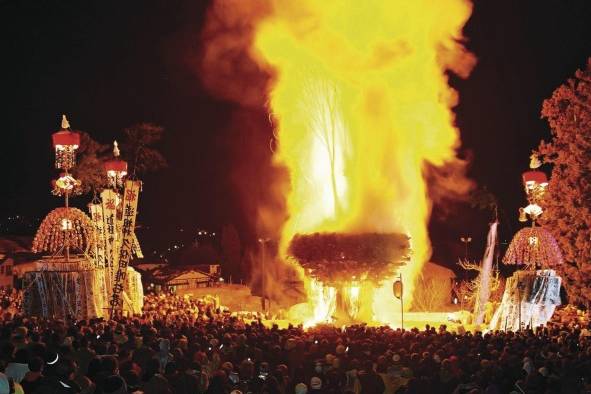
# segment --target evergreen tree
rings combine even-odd
[[[588,306],[591,300],[591,58],[584,70],[578,70],[573,77],[553,92],[552,97],[543,102],[542,117],[548,119],[553,139],[549,142],[542,141],[539,150],[545,161],[553,165],[549,185],[549,192],[545,199],[545,212],[542,216],[542,222],[555,236],[562,250],[566,262],[561,269],[570,302]]]

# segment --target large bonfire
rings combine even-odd
[[[295,259],[303,268],[307,277],[312,279],[310,293],[315,299],[315,303],[319,304],[314,321],[323,320],[329,322],[348,323],[362,321],[371,321],[373,317],[372,305],[373,295],[373,284],[378,283],[405,263],[409,257],[409,241],[406,235],[377,233],[357,234],[316,233],[309,235],[297,235],[292,239],[288,251],[289,256]]]
[[[426,165],[441,166],[455,159],[459,140],[452,110],[457,101],[456,92],[448,86],[447,70],[466,77],[474,61],[461,45],[462,29],[471,12],[470,2],[463,0],[433,1],[373,0],[355,2],[302,0],[297,2],[274,0],[268,15],[258,23],[252,52],[259,64],[270,69],[275,77],[269,88],[269,110],[277,122],[278,149],[275,159],[290,170],[291,188],[287,193],[289,219],[283,228],[280,251],[284,258],[306,240],[305,236],[314,233],[357,234],[366,233],[408,235],[413,252],[410,263],[400,267],[397,263],[400,256],[393,252],[377,275],[370,275],[362,286],[373,296],[365,304],[372,311],[361,319],[395,323],[394,305],[391,294],[391,280],[399,270],[405,279],[405,299],[410,302],[414,279],[430,256],[430,245],[427,228],[431,207],[425,180]],[[312,314],[304,318],[310,323],[329,321],[335,308],[328,304],[336,302],[332,279],[310,272],[309,262],[297,257],[298,261],[303,264]],[[345,257],[347,263],[340,267],[339,286],[345,297],[354,298],[360,291],[357,285],[359,269],[354,266],[365,262]],[[325,235],[316,241],[325,242],[329,236]]]
[[[351,259],[342,270],[344,283],[338,286],[350,294],[364,293],[371,294],[364,302],[372,312],[361,320],[395,324],[398,308],[392,300],[391,280],[401,272],[404,282],[404,298],[407,308],[411,303],[415,278],[431,254],[427,225],[431,209],[430,192],[453,189],[457,196],[468,189],[465,178],[455,176],[465,168],[457,163],[456,150],[460,143],[452,109],[457,104],[457,94],[448,84],[449,72],[466,78],[475,59],[462,45],[462,30],[471,12],[470,0],[413,1],[397,0],[370,0],[359,2],[300,0],[259,0],[252,2],[237,0],[214,0],[203,37],[206,41],[202,76],[207,87],[225,99],[234,99],[247,106],[258,102],[256,68],[241,55],[247,53],[271,78],[267,86],[268,110],[276,128],[277,146],[274,155],[275,163],[289,170],[290,186],[286,189],[283,178],[270,189],[271,196],[283,189],[289,219],[285,222],[262,202],[257,223],[262,234],[273,234],[281,227],[279,254],[282,260],[294,260],[305,281],[309,302],[298,316],[309,324],[329,320],[336,289],[316,276],[310,274],[288,250],[295,236],[327,235],[392,234],[410,237],[411,257],[408,264],[399,267],[396,255],[390,256],[393,263],[359,288],[355,265],[364,263]],[[281,268],[267,274],[279,280]],[[438,180],[427,186],[426,177]],[[444,171],[432,171],[445,166]]]

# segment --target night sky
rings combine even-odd
[[[262,108],[244,107],[215,97],[204,88],[199,73],[202,50],[200,36],[209,2],[196,0],[126,1],[0,0],[0,25],[2,40],[2,153],[3,183],[0,212],[3,217],[14,214],[40,218],[61,201],[51,195],[49,182],[55,175],[50,137],[58,128],[62,112],[68,115],[73,128],[87,131],[96,139],[107,144],[126,127],[142,121],[157,123],[167,129],[160,148],[169,161],[169,167],[144,178],[140,223],[160,231],[145,235],[151,242],[172,240],[180,227],[190,232],[200,228],[218,230],[223,224],[235,224],[245,245],[251,245],[257,237],[254,215],[257,204],[269,195],[271,127]],[[501,238],[505,240],[518,228],[517,208],[524,203],[519,174],[528,167],[530,150],[550,134],[546,122],[540,119],[541,102],[580,67],[591,54],[591,0],[514,1],[476,1],[472,16],[465,29],[469,49],[478,57],[478,63],[467,81],[452,81],[460,93],[460,103],[456,110],[462,141],[461,155],[472,158],[469,175],[481,186],[487,186],[499,199],[501,210]],[[463,249],[458,237],[466,233],[474,237],[472,254],[479,255],[490,215],[461,207],[431,223],[436,260],[452,264]],[[78,197],[75,204],[83,207],[88,197]]]

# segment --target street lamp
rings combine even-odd
[[[267,296],[265,276],[266,274],[265,268],[266,258],[266,244],[271,240],[268,238],[259,238],[258,241],[261,245],[261,276],[262,298],[263,312],[266,312],[267,301]],[[270,309],[270,299],[269,301],[269,311]]]
[[[465,244],[465,260],[468,260],[468,245],[472,240],[472,238],[468,236],[463,236],[465,237],[461,237],[460,240],[462,242]]]

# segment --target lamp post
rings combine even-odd
[[[266,259],[266,244],[271,240],[268,238],[259,238],[258,241],[261,245],[261,280],[262,294],[263,308],[263,312],[266,312],[267,308],[267,299],[266,282],[265,277],[266,273],[265,269]],[[270,299],[269,301],[269,311],[270,309]]]
[[[468,236],[464,236],[460,238],[460,241],[464,243],[465,247],[465,259],[467,262],[468,258],[468,245],[472,240],[472,238]]]

